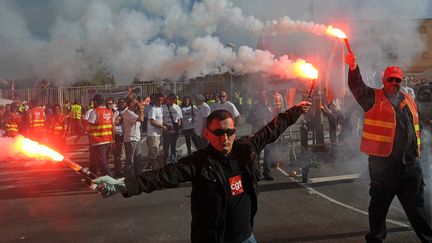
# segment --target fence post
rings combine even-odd
[[[63,94],[62,89],[63,88],[59,87],[57,89],[57,98],[58,104],[62,105],[64,103],[63,98]]]

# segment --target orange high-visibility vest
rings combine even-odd
[[[52,134],[57,135],[61,135],[65,133],[63,125],[65,119],[65,115],[63,114],[56,114],[51,117],[51,119],[50,126],[52,130],[51,129]]]
[[[5,127],[5,135],[9,137],[14,137],[18,135],[19,134],[18,123],[20,123],[20,117],[18,113],[11,113],[10,115],[9,113],[8,122],[7,120],[4,129]]]
[[[375,104],[370,110],[366,112],[363,127],[363,131],[360,150],[365,153],[376,156],[386,157],[390,155],[392,151],[396,129],[396,114],[393,107],[388,99],[386,98],[382,89],[375,89]],[[419,120],[417,107],[412,97],[406,93],[402,92],[405,98],[401,105],[401,109],[407,104],[412,116],[417,144],[417,155],[420,159],[420,137]]]
[[[105,108],[100,107],[95,109],[97,116],[95,123],[90,125],[89,131],[89,135],[90,145],[94,146],[95,145],[99,145],[109,143],[112,141],[113,135],[113,113],[112,111]]]
[[[44,132],[45,128],[45,114],[43,108],[39,106],[36,106],[30,110],[30,131],[33,132]]]

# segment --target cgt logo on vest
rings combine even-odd
[[[244,192],[243,189],[241,177],[241,175],[236,175],[238,176],[231,177],[229,178],[229,182],[232,196],[238,195]]]
[[[105,113],[103,116],[104,119],[106,120],[110,120],[111,119],[111,115],[109,113]]]

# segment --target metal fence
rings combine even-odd
[[[65,101],[77,101],[82,104],[87,104],[94,94],[98,93],[102,93],[106,96],[113,95],[113,96],[127,94],[129,89],[132,89],[137,96],[146,97],[153,93],[175,93],[181,97],[186,96],[193,96],[197,94],[214,93],[220,90],[230,90],[231,80],[224,78],[219,78],[207,78],[204,80],[196,80],[188,82],[166,83],[162,82],[158,83],[139,84],[131,85],[116,85],[94,86],[70,87],[19,89],[14,90],[14,94],[13,96],[11,90],[4,90],[0,91],[0,98],[13,99],[23,101],[29,101],[33,99],[37,99],[43,102],[43,104],[61,104]]]

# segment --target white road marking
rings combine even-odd
[[[298,184],[305,188],[312,193],[317,195],[331,202],[346,208],[364,215],[368,215],[368,212],[359,209],[344,203],[338,201],[324,194],[319,192],[303,183]],[[399,221],[390,219],[386,219],[386,222],[402,227],[410,228],[410,225],[404,223]],[[282,169],[280,167],[276,169],[286,176],[290,175]],[[298,180],[295,181],[299,182]]]
[[[355,179],[359,178],[360,174],[353,174],[349,175],[344,175],[336,176],[322,177],[312,178],[310,179],[310,183],[315,183],[328,182],[335,181],[346,180]]]

